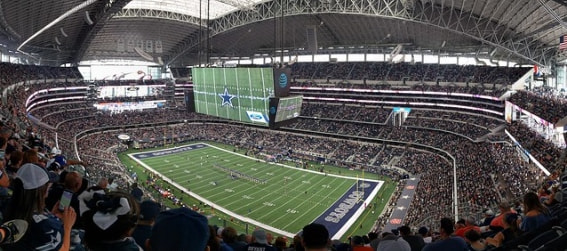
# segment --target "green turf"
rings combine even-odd
[[[291,233],[296,233],[304,226],[311,222],[327,209],[355,183],[355,179],[328,176],[256,161],[228,152],[211,147],[183,152],[171,155],[148,158],[141,161],[174,182],[207,199],[235,213]],[[230,178],[229,173],[213,167],[213,165],[219,165],[262,180],[267,180],[266,184],[260,184],[240,178],[235,180]]]
[[[366,210],[363,214],[340,240],[346,241],[346,238],[351,235],[360,235],[368,233],[368,232],[380,213],[381,213],[391,194],[395,190],[396,183],[391,182],[390,178],[375,174],[365,173],[365,178],[381,180],[385,180],[386,182],[379,191],[378,195],[375,199],[378,205],[373,215],[371,212],[373,210]],[[210,208],[204,208],[205,212],[209,217],[209,225],[232,226],[240,233],[250,233],[257,226],[234,219],[229,216],[218,211],[211,212]],[[174,145],[167,145],[169,146],[142,150],[132,149],[118,155],[122,163],[138,174],[139,180],[146,180],[147,176],[146,169],[136,164],[127,154],[148,151],[152,151],[161,149],[174,147]],[[356,177],[357,175],[361,175],[360,171],[354,170],[349,170],[344,168],[320,164],[315,162],[310,162],[309,169],[315,170],[319,170],[320,167],[324,167],[327,172],[344,176]],[[146,186],[141,182],[142,185],[146,188],[146,192],[150,193],[153,198],[171,208],[178,207],[168,200],[163,200],[159,194],[153,189]],[[173,188],[172,191],[178,197],[182,197],[185,203],[190,205],[199,203],[198,200],[185,194],[180,190]],[[231,146],[219,143],[209,141],[208,144],[223,148],[227,150],[234,151],[238,153],[245,153],[244,149],[236,149]],[[385,198],[383,201],[381,198]]]

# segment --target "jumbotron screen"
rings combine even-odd
[[[275,122],[277,123],[282,121],[291,119],[299,117],[302,105],[303,96],[292,96],[288,97],[282,98],[279,99],[279,103],[277,108],[277,112],[275,118]]]
[[[192,74],[195,109],[196,112],[228,119],[268,126],[269,122],[268,114],[269,98],[275,96],[274,89],[274,68],[192,68]]]
[[[139,86],[133,85],[129,86],[101,86],[97,88],[100,93],[99,98],[104,98],[127,97],[138,97],[155,96],[162,92],[165,87],[164,85],[141,85]]]

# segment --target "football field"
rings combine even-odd
[[[376,180],[359,180],[353,177],[346,177],[277,164],[269,163],[203,143],[198,143],[174,148],[140,153],[128,154],[132,159],[144,167],[159,174],[166,181],[196,198],[235,218],[283,235],[292,236],[300,231],[302,227],[312,222],[325,224],[333,238],[340,238],[361,214],[365,206],[370,204],[384,182]]]

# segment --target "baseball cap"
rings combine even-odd
[[[253,231],[252,236],[254,239],[256,243],[264,244],[268,244],[267,240],[267,236],[266,232],[262,229],[257,229]]]
[[[209,238],[209,232],[208,221],[206,217],[196,212],[184,207],[174,209],[161,212],[157,217],[154,226],[153,226],[150,240],[150,244],[153,251],[165,251],[200,250],[204,250]]]
[[[156,218],[160,211],[160,205],[157,203],[153,201],[149,200],[144,200],[140,205],[140,220],[152,220]]]
[[[22,181],[24,190],[29,190],[36,189],[44,185],[49,182],[53,183],[57,181],[58,176],[54,174],[50,175],[45,169],[37,165],[30,163],[26,163],[19,168],[17,172],[17,177]]]

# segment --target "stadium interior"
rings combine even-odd
[[[0,250],[221,250],[226,251],[291,250],[567,250],[567,38],[567,0],[353,0],[64,0],[0,0],[0,155]],[[322,225],[329,241],[312,247],[309,226]]]

